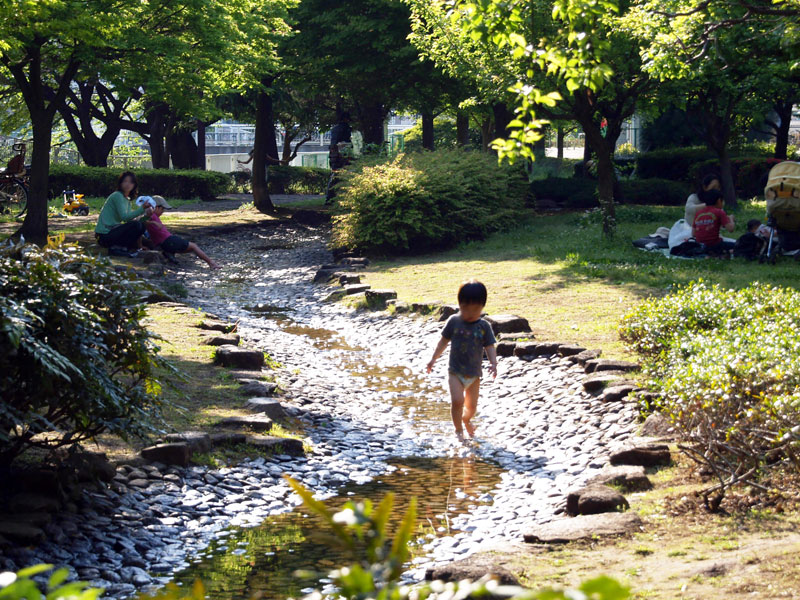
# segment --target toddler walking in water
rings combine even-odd
[[[442,354],[450,342],[451,345],[448,380],[451,398],[451,414],[457,437],[463,440],[463,428],[473,438],[475,429],[471,422],[476,412],[482,373],[481,366],[484,351],[490,362],[489,371],[494,378],[497,374],[497,359],[495,345],[496,341],[490,325],[480,317],[487,300],[487,288],[475,279],[461,285],[457,295],[460,312],[449,318],[442,332],[442,336],[427,367],[427,373],[431,372],[435,362]]]

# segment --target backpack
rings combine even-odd
[[[690,239],[670,249],[670,254],[674,256],[689,257],[697,257],[706,254],[706,248],[705,244],[700,243],[693,239]]]

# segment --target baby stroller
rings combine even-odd
[[[767,204],[767,223],[771,229],[766,254],[761,256],[763,260],[774,264],[778,253],[795,253],[797,258],[800,254],[800,221],[800,163],[787,161],[775,165],[769,172],[767,184],[765,188],[765,196]]]

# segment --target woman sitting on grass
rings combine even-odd
[[[121,174],[118,180],[117,189],[106,200],[100,212],[95,230],[95,234],[98,244],[103,247],[109,249],[109,254],[116,255],[135,256],[141,246],[141,238],[145,231],[145,224],[140,220],[135,219],[141,215],[150,216],[154,210],[148,206],[132,207],[130,201],[137,195],[137,182],[134,173],[127,171]]]
[[[220,265],[207,256],[195,243],[189,242],[178,236],[171,234],[159,219],[165,209],[172,208],[162,196],[153,196],[152,199],[155,203],[155,209],[145,224],[152,244],[163,252],[164,256],[171,262],[177,262],[173,254],[191,252],[207,263],[213,269],[219,269]]]

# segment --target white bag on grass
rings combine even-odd
[[[668,245],[670,249],[681,244],[689,239],[692,235],[692,227],[687,223],[685,219],[680,219],[671,227],[668,239]]]

